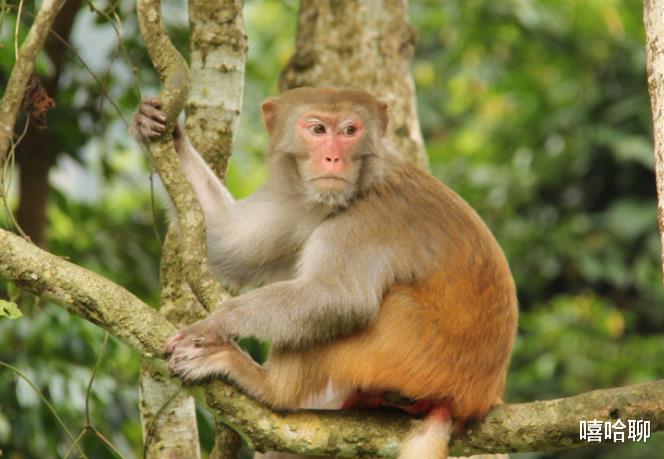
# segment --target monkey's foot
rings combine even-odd
[[[192,382],[200,380],[210,376],[223,376],[229,374],[231,355],[240,351],[233,342],[212,343],[200,345],[194,341],[193,343],[184,343],[177,345],[173,351],[169,360],[169,369],[171,373],[180,377],[187,382]]]

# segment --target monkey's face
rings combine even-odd
[[[308,189],[316,194],[328,196],[338,196],[344,199],[349,199],[354,194],[361,168],[361,157],[360,153],[365,130],[365,124],[359,116],[352,112],[340,112],[308,111],[297,119],[296,130],[307,154],[300,157],[298,166],[305,185]]]

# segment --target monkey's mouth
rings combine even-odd
[[[310,181],[314,186],[317,189],[337,192],[346,189],[351,183],[350,181],[342,177],[330,175],[312,178]]]
[[[350,181],[343,177],[331,175],[326,175],[328,176],[321,176],[310,179],[311,182],[324,181],[329,181],[331,182],[338,181],[346,183],[350,183]]]

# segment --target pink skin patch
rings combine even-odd
[[[434,418],[440,421],[446,421],[452,418],[452,410],[450,402],[442,402],[444,403],[439,403],[435,405],[429,412],[428,418]]]
[[[304,114],[298,122],[298,129],[301,135],[313,157],[313,176],[312,180],[330,186],[344,186],[345,178],[353,152],[357,149],[357,144],[364,132],[364,124],[356,115],[343,112],[337,113],[313,112]]]
[[[168,355],[172,354],[175,348],[178,345],[179,341],[180,343],[185,336],[185,334],[181,331],[170,337],[166,344],[164,348],[164,352],[167,356]]]
[[[386,392],[382,391],[365,391],[357,390],[342,404],[342,409],[368,409],[395,408],[399,410],[415,416],[424,416],[442,421],[448,420],[452,418],[452,411],[451,402],[447,400],[440,401],[424,399],[411,401],[398,402],[390,401],[388,396],[386,399]]]

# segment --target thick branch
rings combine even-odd
[[[517,452],[551,450],[587,445],[578,438],[579,420],[641,419],[650,421],[652,432],[664,430],[664,380],[629,387],[595,391],[564,399],[500,406],[491,411],[482,423],[471,426],[453,440],[453,452],[459,454],[486,452]],[[258,449],[284,450],[302,453],[334,454],[348,456],[360,454],[393,457],[401,440],[412,426],[412,421],[405,416],[384,413],[376,414],[353,412],[307,412],[275,413],[220,381],[214,381],[196,387],[193,391],[213,409],[217,417],[246,432]],[[0,275],[29,290],[51,298],[70,311],[103,327],[147,357],[158,357],[166,339],[175,329],[162,316],[121,287],[93,273],[46,252],[7,231],[0,230]]]
[[[647,65],[648,87],[651,101],[653,122],[654,146],[657,195],[658,197],[658,216],[660,239],[664,247],[664,2],[660,0],[645,0],[644,5],[644,20],[646,35]],[[664,249],[662,255],[662,266],[664,270]]]
[[[106,278],[64,260],[41,249],[13,233],[0,229],[0,276],[26,289],[53,300],[71,312],[100,326],[138,351],[145,357],[156,357],[161,355],[165,338],[175,332],[175,328],[156,311],[129,292]]]
[[[46,39],[57,14],[65,0],[44,0],[27,36],[20,49],[14,66],[11,72],[0,106],[0,165],[4,164],[11,140],[13,135],[14,127],[28,81],[34,70],[34,64],[37,54],[43,45]]]
[[[203,213],[190,184],[183,174],[177,156],[174,151],[173,140],[169,134],[150,143],[149,150],[156,168],[170,196],[177,211],[180,230],[181,257],[187,280],[196,296],[207,309],[211,309],[228,295],[210,273],[205,248],[205,229]],[[187,64],[166,35],[160,9],[160,2],[156,0],[139,0],[136,5],[139,24],[149,54],[164,84],[160,97],[162,108],[168,117],[168,124],[172,127],[178,115],[183,109],[190,87],[190,79]]]

